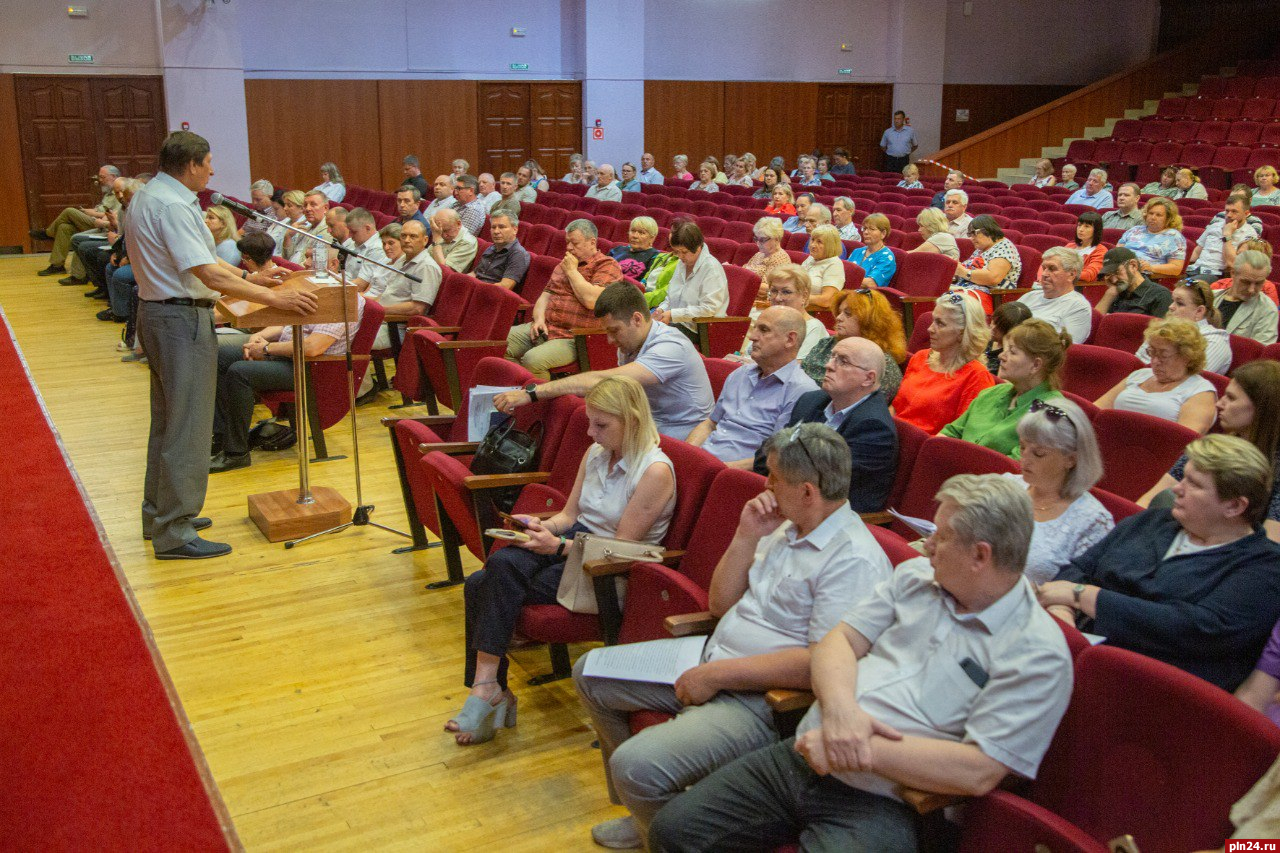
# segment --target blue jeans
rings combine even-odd
[[[118,268],[112,264],[108,264],[106,268],[106,277],[109,307],[112,313],[117,317],[126,318],[130,316],[130,303],[131,295],[136,291],[136,284],[131,265],[127,265]]]

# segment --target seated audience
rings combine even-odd
[[[538,189],[533,182],[533,170],[527,165],[518,168],[516,172],[517,186],[513,196],[517,202],[526,203],[536,203]]]
[[[784,230],[790,233],[801,233],[806,231],[805,219],[809,207],[816,202],[813,193],[803,192],[794,196],[794,203],[796,214],[783,222]]]
[[[752,197],[770,200],[770,205],[778,204],[775,195],[775,189],[780,185],[788,187],[787,204],[791,204],[792,195],[790,191],[790,187],[782,182],[777,171],[770,167],[765,167],[761,172],[761,186],[753,192]],[[775,212],[769,210],[768,205],[765,212]]]
[[[841,240],[862,240],[858,226],[853,222],[856,209],[854,201],[846,196],[839,196],[833,202],[831,207],[832,223],[839,231]]]
[[[243,234],[237,242],[236,247],[241,256],[241,265],[252,274],[260,272],[270,273],[279,268],[273,259],[274,245],[268,236],[262,231],[247,234]]]
[[[687,338],[668,325],[653,321],[643,297],[635,287],[626,282],[615,282],[602,290],[592,309],[593,318],[601,321],[610,343],[618,347],[618,368],[574,374],[520,391],[505,392],[495,397],[494,404],[499,412],[509,413],[519,406],[568,394],[582,395],[609,376],[624,376],[636,380],[644,387],[659,433],[682,440],[709,415],[715,402],[702,357]]]
[[[586,183],[585,177],[583,173],[584,156],[578,152],[570,155],[569,164],[569,172],[562,177],[561,181],[565,183],[580,185]]]
[[[944,188],[934,195],[931,201],[931,206],[941,211],[944,210],[946,194],[952,190],[959,189],[963,186],[964,176],[960,171],[950,170],[944,180]]]
[[[1024,572],[1035,586],[1051,580],[1067,565],[1103,538],[1115,525],[1113,517],[1089,491],[1103,475],[1103,464],[1095,432],[1087,416],[1073,401],[1059,398],[1047,403],[1043,401],[1032,404],[1030,411],[1019,421],[1017,429],[1020,453],[1021,474],[1004,475],[1026,484],[1033,507],[1035,526]]]
[[[372,281],[367,294],[383,306],[387,314],[410,316],[429,314],[438,296],[443,275],[441,267],[427,249],[428,239],[423,225],[413,219],[401,226],[400,240],[403,251],[403,259],[399,265],[400,269],[421,279],[416,282],[403,276],[388,272],[374,279],[381,290],[375,292],[375,285]],[[391,346],[390,333],[385,322],[375,338],[373,349],[386,349]],[[368,370],[362,390],[367,393],[372,385]]]
[[[1144,208],[1144,224],[1130,229],[1123,234],[1117,244],[1134,252],[1144,273],[1152,277],[1165,278],[1176,277],[1181,273],[1186,253],[1186,240],[1181,232],[1182,222],[1176,203],[1167,198],[1159,196],[1148,200]]]
[[[319,190],[313,190],[305,194],[302,202],[301,209],[304,221],[296,226],[327,242],[330,238],[326,215],[329,208],[329,201],[327,196]],[[284,257],[291,262],[302,266],[306,265],[308,251],[315,244],[314,240],[293,232],[288,232],[284,242]],[[285,195],[287,209],[295,190]]]
[[[478,197],[485,205],[486,212],[491,212],[493,207],[503,198],[497,190],[497,180],[492,173],[484,172],[477,176],[478,186]]]
[[[780,183],[775,183],[770,195],[770,203],[764,208],[766,215],[777,216],[784,221],[797,216],[797,208],[794,202],[794,194],[792,189],[788,184]],[[773,169],[766,169],[766,175],[774,175]]]
[[[402,267],[406,259],[401,241],[402,225],[393,221],[378,231],[378,237],[388,265],[398,270]],[[368,267],[363,269],[355,284],[369,298],[377,301],[393,277],[400,278],[396,274],[381,267]]]
[[[1040,611],[1023,569],[1033,528],[1032,507],[1023,487],[996,475],[959,475],[948,480],[939,492],[938,529],[925,546],[928,556],[904,562],[868,597],[852,603],[842,620],[811,652],[812,687],[818,699],[801,721],[796,738],[761,748],[720,769],[668,803],[653,819],[650,848],[671,853],[710,850],[771,849],[800,837],[806,849],[898,851],[917,850],[917,812],[897,795],[899,786],[977,796],[994,789],[1009,773],[1032,779],[1071,697],[1072,659],[1061,631]]]
[[[804,270],[798,265],[788,264],[771,269],[764,280],[769,305],[793,308],[805,317],[805,329],[799,346],[798,357],[802,359],[821,341],[828,337],[827,329],[821,321],[807,314],[812,291],[812,281]],[[752,357],[752,347],[750,333],[741,353],[748,359]],[[751,316],[754,322],[759,313],[753,309]]]
[[[1040,587],[1039,600],[1056,616],[1107,638],[1108,644],[1142,653],[1188,672],[1231,692],[1249,675],[1280,614],[1280,545],[1268,540],[1261,527],[1273,489],[1274,465],[1253,444],[1237,436],[1210,435],[1189,444],[1183,478],[1174,488],[1173,509],[1153,508],[1119,522],[1114,530],[1060,572],[1056,579]]]
[[[1057,185],[1072,191],[1077,190],[1080,185],[1074,180],[1077,173],[1077,166],[1068,163],[1063,165],[1061,169],[1061,175]]]
[[[1104,226],[1100,215],[1095,211],[1085,211],[1078,217],[1076,227],[1076,239],[1067,245],[1068,249],[1077,253],[1081,261],[1081,269],[1077,277],[1078,282],[1093,282],[1097,281],[1107,248],[1102,242]]]
[[[903,179],[896,184],[896,187],[906,189],[923,189],[925,188],[919,179],[920,175],[918,166],[914,164],[909,164],[902,169]]]
[[[411,220],[415,220],[421,223],[425,229],[429,227],[427,219],[420,209],[421,195],[416,187],[407,184],[396,190],[397,223],[402,225]]]
[[[412,186],[418,191],[419,199],[427,193],[428,187],[425,177],[422,176],[419,159],[414,155],[406,155],[403,159],[403,179],[400,186]]]
[[[1091,170],[1084,186],[1078,189],[1069,196],[1065,203],[1086,205],[1098,209],[1106,209],[1115,207],[1114,197],[1111,191],[1106,188],[1108,184],[1108,174],[1104,169],[1096,168]]]
[[[431,238],[429,250],[433,259],[442,270],[446,267],[460,273],[466,273],[470,268],[475,258],[478,248],[477,238],[463,226],[457,210],[450,208],[445,208],[436,212],[431,218]]]
[[[451,177],[455,179],[469,173],[470,168],[470,164],[464,159],[459,158],[452,161],[451,168]]]
[[[687,188],[691,191],[718,192],[719,187],[716,181],[716,166],[708,162],[704,162],[699,166],[698,175],[698,179]]]
[[[646,152],[641,156],[641,168],[637,177],[641,184],[655,184],[660,185],[664,183],[664,177],[656,168],[654,155]]]
[[[1263,239],[1245,241],[1238,247],[1237,252],[1249,250],[1259,251],[1268,258],[1273,258],[1273,249],[1271,244]],[[1277,291],[1276,284],[1269,279],[1263,284],[1262,291],[1272,302],[1280,306],[1280,295]],[[1228,289],[1232,286],[1232,278],[1230,274],[1223,278],[1211,283],[1211,290],[1216,291]]]
[[[700,229],[692,220],[682,219],[673,222],[669,237],[670,250],[680,259],[668,284],[666,297],[653,316],[660,322],[673,325],[693,342],[697,344],[697,331],[693,319],[703,317],[724,317],[727,309],[729,296],[725,269],[706,246]]]
[[[622,191],[616,180],[615,170],[611,164],[601,164],[597,172],[596,181],[587,190],[586,197],[604,201],[610,201],[621,202],[622,196]]]
[[[1003,343],[998,376],[1001,382],[980,392],[961,415],[942,429],[940,434],[987,447],[1016,459],[1020,458],[1018,424],[1033,407],[1056,402],[1061,398],[1059,374],[1071,341],[1068,335],[1042,320],[1032,318],[1017,325],[1006,334]]]
[[[772,306],[759,313],[748,335],[751,345],[752,362],[743,364],[729,375],[710,415],[691,432],[686,440],[691,444],[701,447],[731,467],[748,469],[752,467],[754,456],[767,439],[787,423],[797,399],[808,392],[816,390],[817,385],[803,370],[796,357],[805,334],[805,315],[794,309],[781,306]]]
[[[550,181],[545,172],[537,161],[533,159],[525,160],[524,167],[528,168],[530,173],[529,185],[536,191],[550,191]],[[588,160],[584,164],[584,175],[590,173],[592,183],[595,179],[594,168]]]
[[[817,160],[817,176],[819,180],[825,183],[835,183],[835,177],[830,172],[830,159],[826,157],[819,157]]]
[[[515,174],[511,172],[505,172],[500,177],[498,183],[498,191],[499,199],[490,210],[490,216],[496,213],[504,212],[513,216],[518,220],[521,212],[521,202],[516,198],[517,184],[517,179]]]
[[[518,219],[510,213],[503,211],[490,216],[490,237],[492,244],[487,247],[477,262],[471,274],[480,281],[495,284],[509,290],[518,289],[523,283],[531,262],[531,255],[519,242],[517,237]]]
[[[335,163],[327,162],[320,167],[322,182],[312,190],[322,192],[332,203],[336,204],[344,201],[346,190],[345,182]]]
[[[840,338],[831,349],[823,369],[820,389],[801,395],[791,412],[788,427],[803,423],[822,423],[835,430],[847,442],[852,460],[852,475],[848,498],[854,512],[874,512],[883,510],[896,476],[898,457],[897,432],[881,382],[881,365],[893,364],[892,359],[870,338],[848,335]],[[756,473],[768,474],[767,457],[762,448],[755,456]]]
[[[874,213],[867,216],[862,222],[862,238],[865,245],[852,251],[849,257],[849,261],[862,267],[866,276],[860,284],[864,287],[887,287],[897,272],[896,258],[892,250],[884,243],[891,231],[890,220],[883,214]]]
[[[851,156],[848,150],[842,147],[836,147],[832,153],[832,164],[830,170],[833,175],[852,175],[856,174],[856,170],[851,161]]]
[[[204,220],[213,237],[217,256],[235,267],[240,264],[241,254],[236,247],[236,242],[240,236],[234,216],[230,209],[222,205],[213,205],[205,209]]]
[[[1143,212],[1140,206],[1140,199],[1141,191],[1136,183],[1127,182],[1122,184],[1116,193],[1116,209],[1108,211],[1102,215],[1102,224],[1104,228],[1111,228],[1125,230],[1143,224]],[[1102,233],[1098,234],[1100,241]]]
[[[1235,692],[1235,696],[1247,705],[1264,714],[1276,725],[1280,725],[1280,644],[1280,621],[1278,621],[1254,669]],[[1256,832],[1246,834],[1237,833],[1235,837],[1257,838],[1268,837]],[[1241,809],[1238,804],[1232,811],[1232,821],[1239,823],[1237,812]],[[1278,816],[1273,815],[1273,822],[1280,831],[1280,823],[1274,819]],[[1275,772],[1269,772],[1268,776],[1275,776]]]
[[[1225,271],[1233,268],[1237,252],[1244,242],[1258,238],[1259,234],[1247,220],[1250,209],[1250,199],[1245,193],[1233,193],[1227,198],[1224,209],[1225,216],[1213,218],[1197,240],[1187,264],[1186,277],[1213,282],[1223,277]]]
[[[1280,177],[1274,165],[1265,165],[1255,169],[1254,176],[1256,188],[1251,191],[1251,206],[1280,205]]]
[[[365,208],[354,208],[346,214],[344,224],[349,236],[351,251],[377,262],[387,263],[387,257],[382,247],[382,241],[377,229],[375,217]],[[353,255],[346,260],[345,273],[349,283],[353,283],[363,279],[367,281],[371,271],[378,268]],[[337,271],[337,258],[332,258],[333,266]]]
[[[712,163],[718,169],[715,180],[718,184],[723,186],[728,184],[729,175],[732,173],[734,165],[737,161],[737,156],[733,154],[726,154],[723,163],[723,170],[720,170],[717,162],[714,157],[709,157],[708,161]]]
[[[257,232],[267,232],[276,217],[272,198],[276,190],[268,180],[257,180],[252,183],[250,189],[250,206],[269,221],[264,222],[257,219],[246,219],[241,229],[241,235]]]
[[[792,263],[790,256],[781,246],[784,233],[781,220],[771,215],[759,219],[753,227],[753,240],[758,250],[744,265],[744,268],[756,274],[761,280],[759,298],[764,298],[767,288],[766,279],[769,272],[783,265]]]
[[[1264,253],[1254,250],[1247,250],[1237,254],[1232,267],[1232,284],[1228,289],[1217,291],[1214,298],[1214,303],[1221,317],[1223,327],[1230,334],[1251,338],[1265,344],[1271,344],[1277,341],[1277,306],[1261,292],[1271,272],[1271,261]]]
[[[889,563],[862,522],[851,512],[845,498],[851,480],[849,457],[839,436],[821,425],[808,425],[779,432],[765,444],[771,466],[770,489],[745,504],[732,542],[714,571],[709,608],[720,619],[704,650],[700,665],[683,674],[674,686],[584,676],[585,657],[575,668],[575,684],[600,739],[610,800],[627,807],[632,814],[597,825],[591,832],[596,843],[610,848],[643,848],[652,818],[662,806],[720,766],[781,738],[763,695],[768,688],[809,686],[809,656],[812,645],[834,626],[850,601],[861,600],[892,575]],[[636,708],[676,714],[675,719],[633,734],[628,719]],[[795,591],[783,597],[775,591],[793,587]],[[810,547],[792,547],[802,539]]]
[[[1122,246],[1106,251],[1099,273],[1108,286],[1094,308],[1101,313],[1135,313],[1158,317],[1165,316],[1173,299],[1168,289],[1151,281],[1143,272],[1139,261],[1133,251]]]
[[[293,355],[293,326],[273,326],[248,334],[219,335],[214,427],[214,443],[217,450],[210,461],[210,473],[218,473],[248,467],[251,463],[249,434],[257,392],[293,390],[294,384]],[[350,323],[302,324],[302,347],[306,357],[345,354],[349,336],[354,336],[363,312],[364,297],[357,297],[357,319]]]
[[[1171,198],[1177,199],[1186,198],[1198,200],[1208,200],[1207,191],[1199,177],[1190,168],[1179,168],[1175,180],[1175,191]]]
[[[694,176],[687,169],[689,160],[687,156],[682,154],[677,154],[673,159],[673,179],[678,180],[693,180]]]
[[[947,191],[944,198],[943,211],[948,221],[948,232],[954,237],[966,237],[974,220],[966,212],[969,199],[965,191],[957,189]]]
[[[988,370],[993,376],[998,375],[1000,367],[1000,357],[1003,352],[1003,342],[1006,335],[1016,326],[1032,317],[1030,309],[1023,303],[1016,301],[1012,302],[1003,302],[996,308],[988,319],[988,328],[991,336],[984,352],[984,357]]]
[[[474,176],[467,174],[455,177],[454,196],[455,204],[452,210],[457,214],[463,228],[473,236],[477,236],[483,227],[488,215],[488,206],[483,198],[479,197],[479,182]]]
[[[928,330],[930,347],[914,354],[908,362],[899,391],[893,402],[894,415],[933,435],[960,416],[979,393],[994,384],[994,378],[980,359],[989,337],[981,302],[973,296],[962,292],[949,292],[936,300],[931,323]]]
[[[1176,185],[1177,167],[1169,166],[1163,169],[1158,180],[1147,184],[1142,189],[1142,195],[1154,195],[1172,199],[1176,196],[1178,189]]]
[[[1205,342],[1205,369],[1223,375],[1227,373],[1232,357],[1228,333],[1218,325],[1220,317],[1214,304],[1212,292],[1204,282],[1191,279],[1175,287],[1169,306],[1164,315],[1165,319],[1180,319],[1194,324],[1201,334]],[[1148,365],[1151,361],[1148,343],[1144,342],[1134,355]]]
[[[1133,411],[1177,422],[1201,434],[1205,434],[1214,422],[1216,393],[1214,385],[1200,374],[1205,362],[1205,340],[1195,325],[1186,320],[1174,318],[1152,321],[1144,336],[1151,367],[1136,370],[1094,402],[1100,408]]]
[[[818,383],[826,377],[826,367],[835,346],[841,340],[851,337],[862,337],[874,342],[884,354],[884,365],[877,373],[879,387],[887,402],[894,400],[903,376],[899,365],[907,359],[906,341],[901,318],[883,295],[874,289],[859,288],[854,290],[842,290],[835,293],[830,309],[833,315],[833,332],[817,342],[802,360],[802,368]]]
[[[814,201],[805,209],[803,217],[803,225],[806,233],[811,234],[815,228],[825,224],[830,224],[832,220],[830,208],[823,204]]]
[[[434,180],[432,188],[434,197],[423,212],[429,223],[435,213],[443,209],[453,209],[457,203],[454,194],[454,179],[452,175],[440,175]]]
[[[1052,186],[1056,183],[1056,179],[1053,173],[1053,165],[1050,160],[1042,158],[1037,163],[1035,169],[1035,174],[1029,182],[1031,186],[1042,188]]]
[[[1269,360],[1256,360],[1240,366],[1234,373],[1224,393],[1217,402],[1218,427],[1222,433],[1241,437],[1255,445],[1264,456],[1280,465],[1280,363]],[[1137,501],[1141,506],[1169,506],[1173,500],[1169,490],[1182,479],[1187,458],[1185,453],[1168,473]],[[1270,539],[1280,541],[1280,477],[1273,482],[1273,489],[1263,525]]]
[[[637,176],[637,171],[635,165],[629,161],[624,163],[621,169],[621,178],[618,182],[619,192],[641,192],[642,185]]]
[[[738,159],[733,164],[726,184],[730,186],[739,186],[749,188],[753,186],[753,181],[747,170],[746,160]],[[729,168],[727,164],[725,168]]]
[[[592,312],[597,299],[608,284],[621,281],[622,273],[617,261],[599,249],[597,244],[598,230],[589,219],[576,219],[566,227],[567,248],[564,258],[552,273],[545,289],[533,306],[530,322],[512,327],[508,335],[506,357],[521,364],[538,378],[546,379],[551,368],[571,363],[575,358],[572,328],[598,326],[597,317]]]
[[[629,243],[624,245],[619,245],[610,250],[610,255],[618,261],[623,274],[637,280],[642,280],[659,254],[658,250],[652,246],[659,232],[659,228],[655,220],[649,216],[638,216],[631,221],[628,233]]]
[[[991,291],[999,289],[1013,289],[1017,287],[1022,271],[1021,257],[1015,245],[1006,237],[994,217],[988,214],[984,214],[972,220],[968,233],[973,242],[975,250],[969,259],[956,265],[956,277],[952,284],[953,290],[966,290],[977,297],[985,313],[989,315],[992,309]]]
[[[844,266],[840,256],[843,249],[839,233],[833,225],[820,225],[811,233],[808,247],[809,255],[800,266],[809,275],[814,293],[809,302],[809,310],[829,310],[838,294],[844,290],[846,283]]]
[[[753,181],[757,181],[761,180],[762,169],[758,168],[758,162],[756,156],[750,152],[743,153],[742,159],[746,165],[746,173]]]
[[[939,253],[958,262],[960,258],[960,251],[955,237],[950,233],[948,220],[942,211],[934,207],[928,207],[921,210],[916,217],[919,232],[924,242],[909,251]]]
[[[1080,274],[1081,256],[1069,247],[1053,247],[1045,251],[1042,260],[1039,279],[1040,289],[1034,289],[1020,297],[1018,301],[1026,305],[1031,311],[1033,317],[1046,321],[1056,329],[1068,333],[1070,341],[1083,343],[1090,339],[1093,309],[1086,298],[1075,289],[1075,282]]]
[[[798,174],[794,175],[797,179],[797,183],[802,186],[819,186],[823,183],[816,173],[817,168],[816,159],[810,156],[801,159],[799,163]]]
[[[641,384],[626,376],[611,376],[599,382],[586,393],[586,412],[592,424],[593,443],[582,459],[574,486],[563,509],[548,519],[521,515],[528,539],[494,551],[483,568],[469,575],[464,586],[466,651],[465,684],[472,689],[461,712],[444,726],[461,746],[491,741],[496,727],[514,727],[516,720],[516,699],[507,686],[508,652],[522,607],[527,604],[554,604],[572,538],[579,532],[656,544],[665,537],[676,502],[676,485],[672,463],[659,446],[659,435]]]

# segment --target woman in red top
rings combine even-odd
[[[766,207],[764,212],[768,215],[782,218],[796,216],[793,192],[790,185],[779,183],[774,186],[770,203]]]
[[[982,362],[981,357],[989,337],[983,307],[976,295],[957,291],[941,295],[936,301],[929,330],[930,348],[915,353],[909,361],[893,405],[894,414],[933,435],[964,413],[978,393],[995,384],[994,378]]]

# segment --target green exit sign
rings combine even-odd
[[[843,75],[852,75],[854,69],[850,68],[842,68],[838,70],[838,74]]]
[[[69,63],[82,64],[92,64],[94,61],[94,56],[91,54],[69,54],[68,59]]]
[[[509,67],[511,71],[527,71],[530,69],[530,65],[527,63],[510,63]]]

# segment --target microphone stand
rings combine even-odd
[[[292,224],[269,220],[263,213],[215,193],[214,201],[265,224],[269,221],[283,225],[286,229],[332,249],[337,253],[341,287],[343,291],[343,326],[347,387],[349,408],[348,417],[352,439],[357,503],[351,521],[284,543],[285,550],[291,549],[297,545],[328,534],[341,532],[349,527],[371,526],[402,537],[412,539],[411,535],[371,520],[375,505],[364,503],[355,399],[354,372],[354,361],[351,350],[351,323],[347,310],[347,290],[346,261],[352,257],[360,259],[362,265],[368,263],[415,282],[421,282],[421,278],[347,248],[335,239],[327,240]],[[314,502],[308,491],[305,427],[299,433],[298,439],[301,480],[299,503]],[[295,371],[299,365],[305,371],[305,357],[301,341],[301,325],[294,325],[294,347]],[[301,424],[305,416],[306,394],[304,381],[301,396],[295,392],[295,416]],[[431,542],[424,547],[441,547],[443,542]],[[322,277],[327,278],[329,273],[325,270]]]

